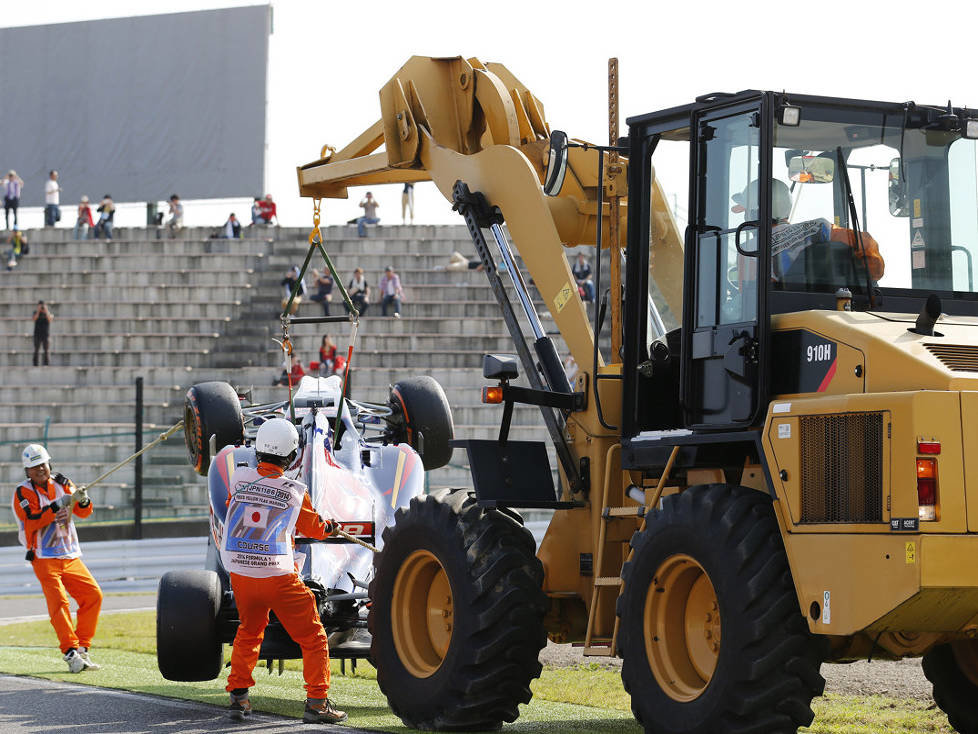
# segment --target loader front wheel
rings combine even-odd
[[[518,718],[518,704],[530,701],[529,683],[542,672],[537,656],[547,640],[542,621],[547,602],[541,588],[543,574],[532,536],[512,514],[480,508],[469,492],[445,490],[413,499],[408,507],[397,510],[394,525],[384,531],[382,552],[375,556],[368,625],[371,633],[371,657],[377,667],[377,680],[394,713],[408,726],[415,729],[453,731],[492,730]]]
[[[651,515],[644,530],[632,536],[633,557],[623,567],[624,590],[617,603],[620,620],[619,654],[624,658],[622,676],[636,718],[651,734],[732,734],[743,731],[793,731],[812,722],[811,700],[823,691],[819,647],[800,612],[780,534],[769,497],[755,490],[727,485],[703,485],[665,498],[662,508]]]
[[[974,705],[978,697],[978,640],[961,640],[937,646],[924,655],[922,663],[924,673],[933,686],[933,697],[938,706],[945,712],[952,727],[962,734],[978,734],[978,708]]]

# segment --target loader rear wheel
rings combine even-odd
[[[978,734],[978,708],[974,705],[978,697],[978,640],[963,640],[937,646],[925,654],[922,661],[924,674],[933,685],[933,697],[938,706],[945,712],[952,727],[962,734]]]
[[[226,382],[214,381],[193,385],[186,394],[184,420],[184,435],[190,464],[199,475],[206,476],[210,466],[210,436],[216,435],[216,450],[242,442],[244,437],[243,418],[239,399],[233,387]]]
[[[541,588],[543,569],[536,557],[533,537],[512,514],[480,508],[469,492],[444,490],[427,496],[415,497],[407,508],[397,510],[394,525],[384,530],[383,551],[374,558],[375,575],[369,589],[372,602],[368,623],[371,634],[371,657],[377,668],[377,680],[394,713],[410,728],[449,731],[493,730],[518,718],[518,704],[530,701],[530,681],[540,675],[539,652],[547,641],[542,621],[547,602]]]
[[[792,732],[814,720],[810,700],[824,690],[819,647],[800,611],[770,497],[754,490],[728,485],[703,485],[664,499],[662,509],[650,515],[645,530],[632,536],[633,557],[623,567],[624,590],[617,603],[621,621],[619,651],[623,658],[622,679],[631,697],[633,713],[648,733],[660,734],[732,734],[749,731]]]

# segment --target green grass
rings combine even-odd
[[[201,683],[172,683],[161,678],[155,663],[155,612],[108,614],[101,617],[94,656],[105,668],[75,676],[68,673],[58,651],[54,632],[47,620],[0,626],[0,672],[103,686],[224,706],[227,668],[218,680]],[[530,704],[521,706],[521,717],[504,729],[508,732],[573,732],[600,734],[639,734],[641,730],[631,717],[629,700],[616,669],[594,664],[547,669],[532,685],[534,696]],[[926,702],[875,697],[829,695],[815,701],[816,720],[812,727],[801,731],[817,734],[952,734],[945,716]],[[396,732],[411,732],[390,711],[376,683],[376,670],[361,660],[355,673],[340,674],[340,663],[333,660],[331,697],[350,715],[349,726]],[[303,694],[300,661],[287,661],[283,675],[256,670],[252,701],[257,710],[295,717],[301,716]]]

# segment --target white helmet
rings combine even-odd
[[[22,453],[22,459],[24,468],[30,468],[44,464],[50,463],[51,458],[45,447],[39,444],[30,444],[25,447]]]
[[[788,218],[791,212],[792,202],[790,190],[786,184],[775,177],[772,181],[772,217],[779,220]],[[742,192],[733,194],[731,198],[738,206],[749,211],[749,216],[756,217],[756,212],[759,206],[758,199],[758,182],[755,178]]]
[[[260,426],[257,433],[255,447],[258,454],[268,454],[284,458],[291,456],[298,449],[299,439],[296,427],[288,420],[281,418],[274,418],[267,421]]]

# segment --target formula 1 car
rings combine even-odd
[[[220,558],[231,475],[237,466],[257,466],[255,449],[250,445],[258,426],[271,417],[292,417],[300,433],[299,453],[285,475],[307,484],[312,505],[323,518],[336,518],[347,533],[369,543],[381,544],[379,529],[393,524],[395,512],[424,491],[424,472],[447,464],[452,454],[453,425],[450,407],[439,383],[427,376],[401,380],[392,387],[386,405],[341,399],[341,377],[305,377],[301,380],[290,401],[242,407],[242,399],[228,382],[208,382],[195,385],[187,391],[184,428],[190,463],[208,482],[210,529],[205,569],[167,572],[160,581],[157,611],[157,652],[159,672],[169,681],[207,681],[218,677],[223,663],[223,644],[233,641],[239,621],[229,578]],[[316,596],[320,617],[329,636],[331,657],[356,660],[369,654],[366,612],[372,564],[371,550],[337,537],[320,541],[296,537],[296,562],[301,577]],[[259,656],[271,669],[272,661],[302,657],[299,648],[272,613]]]

